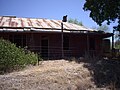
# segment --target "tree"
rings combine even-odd
[[[83,26],[82,20],[80,23],[77,19],[73,19],[71,18],[67,21],[70,23],[76,24],[82,26]]]
[[[118,25],[117,25],[113,28],[119,31],[120,31],[120,0],[86,0],[86,1],[83,8],[85,11],[90,11],[90,16],[97,24],[101,26],[104,21],[107,21],[108,26],[111,22],[117,22]]]
[[[102,25],[97,27],[95,26],[91,28],[94,29],[95,29],[99,31],[103,31],[107,32],[111,29],[105,24]]]
[[[115,43],[115,47],[118,49],[120,49],[120,35],[119,37],[120,33],[120,32],[115,32],[115,39],[116,39]]]

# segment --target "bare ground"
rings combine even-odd
[[[92,79],[91,72],[86,68],[84,66],[85,63],[82,62],[80,63],[79,64],[73,61],[71,62],[64,60],[56,60],[52,61],[43,61],[41,65],[37,66],[30,66],[21,71],[17,72],[13,72],[5,75],[0,75],[0,90],[105,90],[107,89],[96,88],[96,87]]]

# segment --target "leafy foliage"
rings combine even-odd
[[[70,23],[76,24],[82,26],[83,26],[83,23],[78,21],[77,19],[71,19],[71,18],[67,21]]]
[[[85,11],[91,11],[90,14],[90,16],[97,24],[102,25],[103,22],[106,21],[107,21],[108,26],[111,22],[113,22],[117,21],[118,23],[118,24],[115,29],[120,31],[120,0],[86,0],[86,1],[83,8]]]
[[[96,27],[92,27],[92,28],[97,30],[100,31],[105,31],[106,32],[110,30],[108,26],[105,24],[104,25]]]
[[[35,54],[29,51],[25,52],[25,51],[24,49],[19,47],[18,49],[16,46],[16,45],[11,43],[11,42],[1,39],[0,40],[0,72],[10,72],[14,70],[18,70],[25,67],[25,66],[30,64],[34,65],[36,64],[38,60],[38,56]]]

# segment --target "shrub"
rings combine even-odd
[[[19,47],[20,48],[16,47],[16,45],[8,41],[1,39],[0,40],[0,73],[3,72],[10,72],[14,70],[18,70],[25,67],[25,66],[30,64],[35,65],[37,63],[38,59],[38,58],[37,54],[33,54],[35,53],[28,51],[29,52],[25,52],[25,50],[23,48]]]

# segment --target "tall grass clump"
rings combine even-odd
[[[28,51],[26,52],[23,48],[19,47],[20,48],[16,47],[16,45],[8,41],[1,39],[0,40],[0,73],[3,73],[10,72],[14,70],[18,70],[23,68],[27,65],[35,65],[37,63],[38,59],[38,55],[33,53],[33,52]]]

